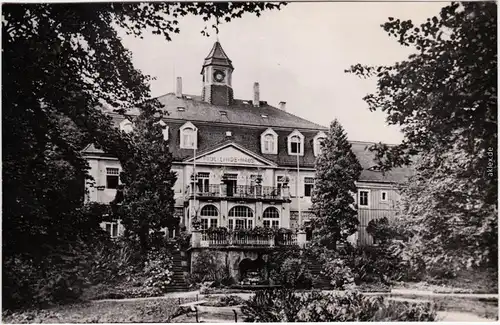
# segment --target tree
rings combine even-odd
[[[81,234],[79,219],[86,224],[92,220],[93,227],[98,227],[98,220],[81,213],[84,183],[88,166],[80,153],[82,139],[94,143],[123,162],[127,161],[128,154],[133,151],[133,141],[116,129],[106,111],[126,113],[129,108],[140,105],[156,111],[162,108],[159,102],[150,98],[149,78],[133,67],[131,53],[124,47],[115,26],[139,37],[147,31],[162,35],[168,40],[173,33],[179,33],[178,18],[190,14],[199,16],[206,21],[216,17],[217,22],[227,22],[246,13],[260,15],[263,11],[280,8],[281,4],[261,3],[183,3],[155,2],[151,3],[71,3],[5,4],[2,8],[2,83],[3,109],[2,113],[3,157],[3,217],[3,259],[21,258],[41,264],[51,253],[71,250],[76,238],[75,233]],[[64,265],[51,265],[56,270]],[[79,132],[67,132],[72,127]],[[93,238],[90,232],[84,237]],[[47,270],[39,264],[36,268]]]
[[[354,206],[355,201],[352,194],[358,192],[355,183],[359,178],[362,169],[356,157],[352,151],[345,132],[340,123],[336,120],[331,123],[327,138],[323,141],[322,151],[316,160],[316,179],[315,188],[312,199],[312,209],[316,216],[314,220],[315,236],[320,244],[332,250],[336,249],[337,243],[345,243],[347,238],[356,232],[358,223],[357,212]]]
[[[122,163],[123,172],[120,177],[123,184],[123,200],[118,208],[118,212],[128,232],[138,237],[141,247],[142,255],[145,256],[150,246],[150,231],[157,232],[163,228],[176,226],[178,222],[174,217],[174,192],[173,187],[177,177],[175,172],[171,172],[172,158],[167,141],[163,139],[161,120],[159,115],[155,117],[153,110],[142,110],[140,115],[134,121],[134,130],[132,134],[133,150],[129,152],[127,160]]]
[[[372,148],[383,171],[414,162],[418,173],[409,183],[402,199],[405,203],[401,218],[407,220],[419,253],[428,261],[437,264],[447,261],[454,264],[468,265],[490,261],[496,246],[490,243],[496,242],[497,180],[496,168],[492,168],[497,150],[497,4],[493,2],[477,2],[473,3],[453,3],[442,8],[439,14],[416,27],[411,20],[403,21],[391,17],[382,27],[403,46],[413,47],[415,52],[404,61],[390,66],[369,67],[358,64],[351,67],[348,71],[364,78],[377,77],[377,91],[364,97],[371,111],[379,109],[387,113],[387,123],[401,126],[404,136],[402,144],[392,147],[379,143]]]

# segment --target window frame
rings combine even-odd
[[[304,187],[304,197],[312,197],[313,195],[314,188],[315,184],[315,180],[314,177],[306,176],[303,181]],[[309,186],[310,188],[309,193],[310,191],[309,195],[307,195],[306,186]],[[311,180],[312,178],[312,182]]]
[[[381,193],[380,198],[381,202],[388,202],[388,191],[385,190],[381,191]],[[385,193],[385,197],[384,199],[384,195]]]
[[[198,136],[197,138],[198,132],[198,130],[195,125],[194,125],[190,122],[186,122],[180,129],[180,148],[185,149],[197,149],[197,144]],[[188,130],[192,131],[192,135],[191,133],[192,138],[189,142],[191,143],[186,143],[186,139],[185,138],[186,134],[184,133]]]
[[[106,181],[105,188],[108,189],[117,190],[120,184],[120,175],[121,171],[119,167],[111,166],[106,166],[105,169]],[[108,177],[116,177],[117,179],[116,183],[116,187],[109,187],[108,185],[109,181]],[[109,170],[117,170],[117,174],[111,173],[109,173]]]
[[[265,227],[271,228],[274,229],[279,229],[281,225],[281,218],[280,213],[278,208],[273,206],[270,206],[265,208],[262,215],[263,225]],[[265,215],[266,211],[272,211],[270,210],[274,210],[276,214],[276,216],[271,216],[273,217],[267,216]],[[269,223],[268,227],[265,223]]]
[[[235,230],[237,225],[237,223],[243,223],[243,225],[245,229],[249,229],[253,228],[253,223],[255,215],[253,210],[249,207],[244,205],[236,205],[232,207],[231,207],[228,212],[228,228],[231,230]],[[238,207],[241,207],[246,208],[246,216],[240,215],[235,215],[231,216],[231,212],[234,211],[236,212]]]
[[[277,154],[278,152],[278,135],[275,131],[270,128],[266,129],[261,135],[261,152],[264,154]],[[272,138],[272,148],[267,148],[266,145],[269,141],[268,139],[270,135]]]
[[[370,190],[368,189],[358,189],[358,207],[369,208],[370,208]],[[367,194],[366,198],[367,204],[365,205],[361,204],[361,194],[362,192],[366,192]]]
[[[316,157],[320,155],[322,151],[320,139],[324,141],[327,137],[327,135],[322,131],[321,131],[317,133],[313,139],[313,146],[314,156],[316,156]]]
[[[110,235],[111,238],[114,239],[119,237],[119,225],[118,221],[110,222],[111,221],[106,221],[104,222],[103,223],[103,230]],[[116,233],[114,236],[113,234],[115,229]],[[108,230],[107,228],[109,225],[110,229]]]
[[[304,154],[304,135],[297,130],[294,130],[293,132],[289,134],[287,139],[288,149],[288,154],[292,156],[303,156]],[[292,152],[292,143],[297,143],[298,148],[299,152]],[[294,141],[291,140],[297,137],[299,141],[298,142]]]
[[[133,122],[126,118],[121,122],[120,121],[119,127],[120,131],[124,132],[124,133],[128,134],[132,132],[133,132],[134,128]],[[130,129],[125,129],[128,127],[130,127]]]

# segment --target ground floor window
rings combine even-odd
[[[212,227],[218,227],[218,215],[219,215],[217,207],[211,204],[209,204],[204,206],[203,207],[200,212],[201,218],[201,227],[204,231],[205,230]]]
[[[228,214],[228,223],[229,229],[249,229],[253,228],[253,216],[254,218],[253,212],[249,207],[243,206],[236,206],[231,208]]]
[[[278,229],[280,226],[280,218],[278,209],[274,207],[269,207],[264,210],[263,217],[263,223],[264,227],[273,228]]]
[[[105,222],[104,224],[104,228],[107,233],[110,234],[111,238],[117,238],[118,236],[118,223],[116,222]]]
[[[210,218],[202,217],[201,220],[201,229],[204,230],[208,229],[212,227],[214,228],[218,226],[218,219],[214,218]]]

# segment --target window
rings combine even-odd
[[[280,219],[278,209],[274,207],[269,207],[264,210],[263,217],[263,223],[264,227],[278,229],[280,226]]]
[[[209,204],[204,206],[203,207],[200,212],[201,220],[201,228],[205,230],[212,227],[217,227],[218,225],[218,214],[219,216],[218,209],[213,205]]]
[[[303,155],[304,151],[304,137],[299,131],[295,130],[288,137],[288,151],[289,155]]]
[[[359,198],[359,206],[369,207],[369,191],[365,190],[361,190],[358,192]]]
[[[235,206],[229,210],[228,217],[229,229],[249,229],[253,228],[253,211],[249,207],[243,206]]]
[[[312,195],[313,190],[314,186],[314,178],[310,177],[305,177],[304,180],[304,196],[307,197],[311,197]]]
[[[117,189],[119,184],[119,168],[108,168],[110,167],[106,168],[106,188],[111,189]]]
[[[121,131],[122,131],[128,134],[129,133],[133,131],[133,126],[132,122],[127,119],[126,119],[122,121],[119,126]]]
[[[112,238],[117,238],[118,236],[118,223],[116,222],[105,222],[104,225],[105,230],[111,237]]]
[[[387,202],[388,198],[387,197],[387,193],[386,191],[382,191],[381,194],[381,201],[383,202]]]
[[[326,138],[326,134],[323,132],[321,131],[317,133],[313,140],[313,145],[314,155],[317,156],[321,154],[322,150],[323,144]]]
[[[270,134],[266,134],[264,138],[264,152],[266,153],[270,152],[274,152],[274,137]]]
[[[277,180],[276,185],[278,188],[279,189],[283,188],[284,185],[288,183],[287,178],[287,176],[277,176]]]
[[[261,135],[261,149],[262,153],[267,154],[277,154],[277,142],[278,136],[276,132],[269,128],[264,132]]]
[[[166,127],[166,123],[160,120],[158,123],[163,128],[162,131],[163,137],[165,141],[168,141],[169,137],[169,129],[167,125]]]
[[[196,188],[198,193],[208,193],[209,191],[209,181],[210,173],[208,172],[201,172],[197,174],[197,183],[196,181],[197,186]]]
[[[197,129],[192,123],[188,122],[187,121],[180,129],[180,147],[184,149],[193,149],[197,148]]]
[[[290,150],[292,154],[299,154],[300,150],[300,138],[297,136],[295,136],[291,138],[291,148]]]
[[[203,217],[216,217],[218,216],[218,212],[217,208],[213,205],[209,204],[211,205],[206,205],[201,209],[200,214]]]

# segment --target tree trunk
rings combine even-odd
[[[149,228],[147,227],[142,227],[140,232],[139,235],[140,246],[141,254],[141,258],[144,259],[146,258],[149,248]]]

